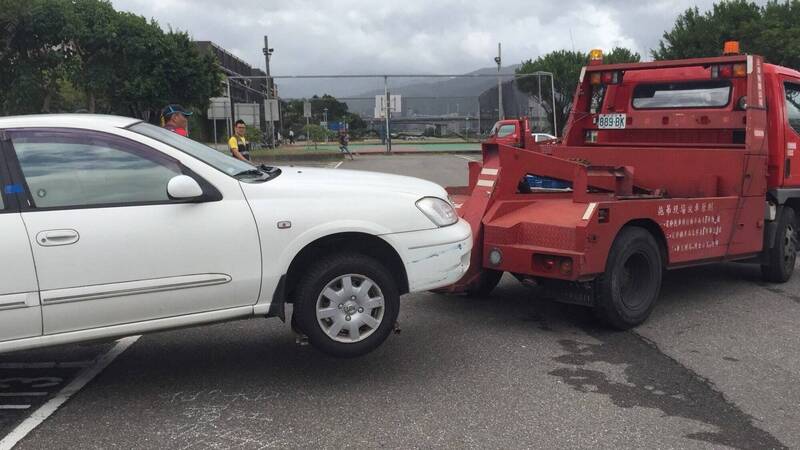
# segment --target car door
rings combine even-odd
[[[36,277],[31,249],[17,204],[16,193],[20,187],[11,183],[4,156],[7,149],[7,140],[0,139],[0,237],[0,299],[0,342],[38,336],[42,335],[41,312]],[[0,130],[0,138],[4,137]]]
[[[9,131],[15,158],[12,173],[23,187],[26,197],[21,208],[36,266],[41,294],[44,335],[199,313],[253,304],[257,301],[260,286],[260,253],[255,221],[235,179],[219,189],[191,171],[179,160],[145,144],[113,134],[77,129],[23,129]],[[167,193],[167,182],[181,173],[194,177],[204,188],[204,197],[192,201],[170,199]]]

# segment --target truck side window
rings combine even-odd
[[[787,117],[790,126],[798,133],[800,133],[800,84],[785,83],[785,105]]]
[[[497,137],[503,137],[511,135],[515,132],[516,127],[512,124],[506,124],[501,126],[497,132]]]

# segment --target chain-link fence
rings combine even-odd
[[[234,76],[228,78],[228,97],[212,99],[208,115],[216,142],[224,142],[230,134],[232,121],[244,120],[251,129],[251,139],[257,144],[269,148],[280,146],[310,147],[335,150],[342,135],[347,134],[350,144],[364,151],[389,151],[400,148],[414,148],[420,151],[457,148],[475,149],[499,118],[529,117],[533,131],[554,134],[552,111],[552,75],[544,72],[519,75],[486,70],[464,75],[309,75],[273,76],[272,102],[258,89],[268,86],[263,76],[242,77]],[[521,91],[518,80],[530,77],[526,85],[528,92]]]

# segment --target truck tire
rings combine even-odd
[[[502,277],[503,273],[502,271],[488,269],[484,269],[476,281],[466,289],[467,296],[476,297],[488,296],[499,283]]]
[[[663,262],[659,245],[649,232],[639,227],[623,228],[615,240],[608,258],[605,273],[596,281],[595,310],[598,318],[611,327],[621,330],[627,330],[644,322],[649,316],[657,300],[661,286],[663,271]]]
[[[768,250],[767,258],[768,264],[761,266],[762,276],[764,281],[776,283],[783,283],[789,280],[793,274],[797,258],[798,242],[798,232],[796,212],[790,207],[784,207],[778,223],[778,228],[774,247]]]
[[[367,256],[353,253],[328,256],[316,262],[299,281],[294,302],[294,312],[298,326],[308,337],[310,343],[319,350],[332,356],[349,358],[364,355],[379,346],[391,333],[399,312],[399,293],[394,279],[389,272],[379,261]]]

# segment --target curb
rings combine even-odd
[[[328,161],[345,160],[345,155],[341,153],[302,153],[298,154],[260,155],[254,159],[254,162],[285,161],[306,161],[310,160],[323,161]],[[351,152],[355,156],[373,156],[418,155],[475,154],[480,154],[481,150],[460,150],[458,151],[394,151],[390,153],[380,152]]]

